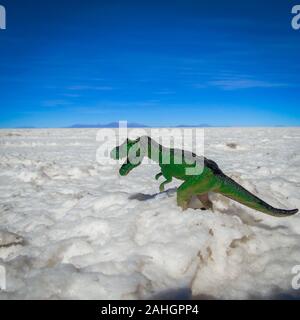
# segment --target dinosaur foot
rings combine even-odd
[[[185,201],[185,202],[178,203],[178,206],[181,207],[182,211],[186,211],[189,207],[189,203]]]

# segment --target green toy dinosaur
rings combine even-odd
[[[133,169],[139,166],[142,162],[145,156],[160,164],[161,172],[155,176],[156,181],[162,176],[166,179],[160,186],[160,191],[163,192],[165,185],[171,182],[173,177],[185,181],[177,190],[177,203],[183,210],[187,209],[192,196],[196,195],[202,203],[205,209],[212,209],[213,205],[208,196],[208,192],[214,192],[219,193],[244,205],[251,208],[276,217],[284,217],[293,215],[297,213],[299,209],[289,210],[278,209],[271,206],[248,191],[236,182],[224,174],[215,162],[204,157],[200,157],[190,152],[178,149],[166,148],[159,144],[148,136],[144,136],[134,140],[127,139],[123,144],[113,149],[111,153],[111,157],[116,160],[127,157],[126,161],[119,170],[120,176],[125,176]]]

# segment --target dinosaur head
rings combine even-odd
[[[131,147],[135,145],[138,141],[138,140],[139,139],[135,140],[126,139],[122,145],[116,147],[112,150],[110,155],[112,159],[117,160],[122,159],[128,157]]]
[[[141,164],[143,153],[141,149],[141,145],[140,140],[142,138],[139,138],[135,140],[126,139],[124,143],[119,146],[115,148],[111,151],[111,158],[117,160],[121,159],[126,158],[125,162],[121,167],[119,171],[120,175],[122,176],[126,176],[133,169]]]

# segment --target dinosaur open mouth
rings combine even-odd
[[[122,166],[119,171],[119,172],[121,176],[125,176],[129,174],[129,173],[133,168],[132,164],[128,163],[128,161],[126,161]]]

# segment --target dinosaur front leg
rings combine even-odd
[[[160,177],[163,176],[162,172],[158,173],[155,177],[156,180],[159,180]]]
[[[172,182],[172,177],[168,178],[167,179],[167,180],[162,183],[159,188],[160,190],[160,192],[164,192],[164,186],[169,183]]]

